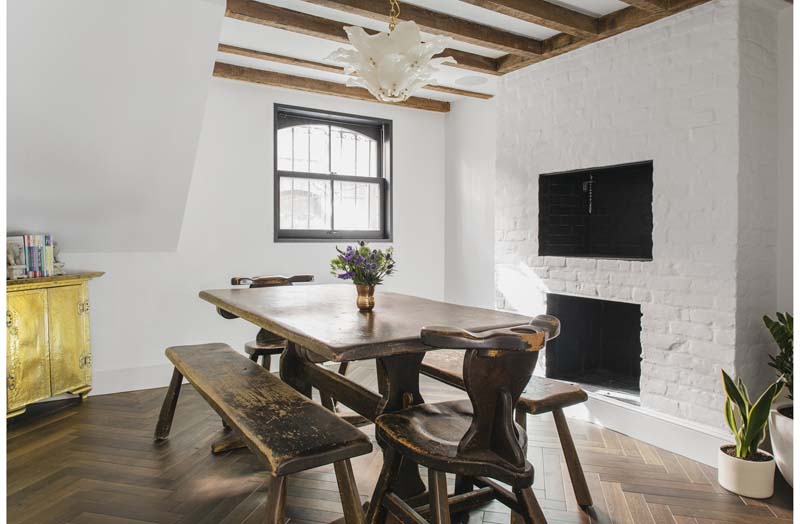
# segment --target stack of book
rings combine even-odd
[[[7,265],[19,268],[24,277],[31,278],[52,276],[59,273],[55,259],[54,246],[52,235],[48,234],[28,234],[16,236],[7,237]]]

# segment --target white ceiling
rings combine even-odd
[[[219,42],[240,47],[314,61],[332,63],[325,59],[330,53],[344,44],[251,23],[224,18]],[[554,30],[456,0],[405,0],[409,3],[494,27],[513,33],[541,40],[557,34]],[[376,20],[312,4],[299,0],[258,0],[265,3],[338,21],[345,25],[355,25],[384,32],[388,29],[387,24]],[[217,60],[226,63],[291,74],[305,77],[344,83],[347,78],[343,75],[227,54],[218,53]],[[496,76],[445,66],[437,77],[440,85],[492,94],[496,92],[497,80]],[[618,0],[547,0],[553,3],[594,16],[601,16],[629,6]],[[454,41],[452,48],[488,57],[496,58],[506,54],[496,50]],[[432,91],[423,91],[418,95],[433,99],[452,101],[463,97]],[[459,82],[467,80],[482,84],[467,87]],[[378,4],[385,0],[373,0]]]

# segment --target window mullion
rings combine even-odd
[[[334,230],[334,218],[335,214],[334,207],[335,202],[334,201],[334,179],[330,179],[330,209],[331,213],[330,222],[330,231],[333,232]]]

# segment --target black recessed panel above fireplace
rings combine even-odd
[[[652,260],[652,233],[653,225],[652,204],[653,182],[653,161],[539,175],[539,255],[597,258],[635,259]]]

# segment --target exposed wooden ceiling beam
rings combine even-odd
[[[498,69],[501,75],[565,53],[624,32],[707,2],[711,0],[671,0],[669,9],[658,13],[642,10],[635,7],[629,7],[613,12],[598,19],[598,34],[590,38],[580,38],[563,33],[552,37],[544,41],[544,53],[537,59],[526,59],[509,55],[498,58]]]
[[[226,16],[240,20],[334,41],[344,43],[349,43],[346,34],[343,29],[344,24],[336,21],[251,0],[228,0],[227,5]],[[459,63],[452,66],[490,74],[497,75],[497,61],[492,58],[447,48],[440,56],[451,56]],[[376,32],[367,30],[370,34]]]
[[[625,3],[637,8],[656,13],[664,11],[668,9],[669,0],[621,0]]]
[[[338,83],[273,72],[216,62],[214,68],[214,76],[230,79],[284,88],[374,102],[381,103],[365,89],[350,87]],[[447,102],[416,97],[412,97],[404,102],[390,104],[419,109],[440,112],[449,112],[451,105]]]
[[[270,53],[224,44],[218,44],[218,52],[254,58],[279,63],[308,68],[328,72],[342,74],[343,71],[341,67],[324,63]],[[432,85],[428,85],[422,89],[481,99],[491,99],[493,95],[444,86]]]
[[[427,85],[421,88],[424,90],[433,91],[468,97],[486,100],[493,98],[494,95],[455,88],[447,86],[435,85]]]
[[[467,3],[552,29],[576,36],[589,37],[598,34],[597,19],[582,13],[542,0],[462,0]]]
[[[400,7],[400,20],[413,20],[423,31],[438,35],[448,36],[460,41],[508,53],[529,57],[534,57],[542,53],[541,41],[531,38],[507,32],[496,28],[420,7],[412,4],[402,3]],[[390,20],[388,4],[373,0],[304,0],[306,2],[385,22]]]

